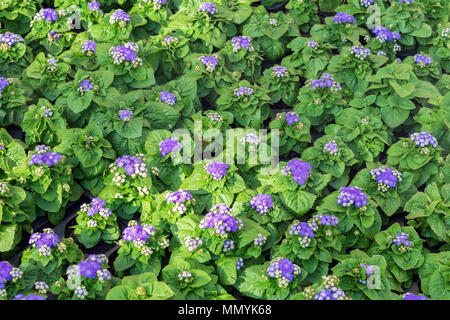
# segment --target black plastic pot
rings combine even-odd
[[[14,125],[13,125],[6,127],[6,130],[12,138],[18,139],[24,141],[25,134],[21,128]]]
[[[284,11],[285,10],[285,6],[288,2],[288,0],[286,0],[280,3],[275,4],[269,7],[265,7],[267,11],[272,12]]]

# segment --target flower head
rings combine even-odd
[[[58,14],[56,10],[49,8],[44,8],[46,9],[41,9],[40,12],[43,15],[44,19],[48,22],[57,21],[58,19]]]
[[[367,205],[367,197],[365,193],[361,191],[358,187],[352,186],[348,187],[344,187],[340,189],[339,194],[337,201],[338,204],[344,207],[347,207],[353,205],[357,208],[363,207]]]
[[[231,41],[234,53],[235,52],[236,52],[243,48],[246,50],[253,51],[252,40],[252,38],[248,36],[234,36]]]
[[[13,300],[46,300],[46,298],[45,297],[40,295],[30,294],[25,296],[22,294],[17,294],[14,298]]]
[[[88,3],[88,9],[91,11],[99,11],[101,6],[101,4],[97,1],[92,1]]]
[[[360,0],[360,4],[362,7],[366,7],[366,8],[373,4],[376,1],[374,0]]]
[[[273,206],[272,198],[270,195],[266,194],[258,194],[258,195],[252,198],[250,202],[250,206],[258,212],[258,213],[263,214],[267,213]]]
[[[96,52],[96,42],[94,41],[88,40],[83,43],[81,50],[82,53],[86,53],[88,55],[95,54]]]
[[[372,179],[376,180],[379,185],[380,192],[381,191],[386,191],[390,188],[394,188],[397,184],[397,180],[400,181],[402,180],[402,176],[401,173],[396,170],[391,169],[384,166],[382,166],[382,167],[371,170],[370,173]]]
[[[1,98],[1,94],[4,89],[13,82],[13,79],[11,78],[5,78],[0,76],[0,96]]]
[[[350,50],[350,53],[360,60],[365,60],[371,54],[371,50],[370,49],[359,46],[352,46]]]
[[[288,162],[287,165],[282,168],[282,174],[288,176],[288,175],[292,176],[292,180],[298,183],[299,186],[304,185],[306,181],[309,176],[310,171],[312,167],[310,163],[302,161],[301,159],[293,159]]]
[[[396,245],[397,246],[399,246],[403,244],[404,246],[409,247],[411,246],[411,243],[409,239],[408,241],[409,235],[403,232],[399,233],[398,232],[393,240],[392,238],[392,243]]]
[[[218,12],[218,11],[214,4],[210,2],[202,2],[198,8],[198,11],[201,12],[205,12],[212,15]]]
[[[5,33],[0,35],[0,43],[6,46],[6,49],[8,49],[18,42],[24,42],[24,40],[21,36],[11,32],[7,32]],[[0,49],[3,48],[0,44]]]
[[[332,155],[337,155],[338,153],[338,145],[336,141],[334,140],[332,140],[330,141],[324,145],[324,149],[323,147],[324,152],[328,153]]]
[[[224,236],[229,232],[235,232],[242,227],[242,221],[228,214],[232,210],[224,204],[220,204],[211,209],[211,210],[201,221],[199,227],[204,228],[214,229],[216,234]]]
[[[166,90],[161,92],[160,93],[160,100],[171,106],[175,104],[177,100],[174,93],[170,92]]]
[[[154,234],[154,227],[153,229],[152,225],[150,229],[148,228],[149,224],[146,229],[144,226],[142,226],[137,224],[135,225],[129,226],[123,230],[122,235],[122,239],[123,239],[129,242],[140,241],[145,243],[152,234]],[[153,232],[148,232],[149,230]]]
[[[161,151],[161,157],[166,157],[169,153],[173,153],[177,151],[182,149],[182,145],[177,139],[173,138],[169,138],[164,140],[159,143],[159,147]]]
[[[273,70],[271,74],[272,76],[273,77],[280,78],[288,76],[289,73],[288,72],[286,67],[280,66],[275,66],[271,69]]]
[[[29,163],[30,166],[35,164],[39,165],[43,165],[44,164],[48,167],[52,167],[53,165],[57,165],[63,157],[63,156],[55,152],[44,152],[46,153],[39,154],[35,154],[31,156]]]
[[[135,156],[123,155],[123,156],[116,159],[115,164],[116,164],[118,168],[124,168],[125,171],[127,175],[132,176],[135,174],[141,176],[145,178],[147,175],[147,169],[145,164],[142,158]]]
[[[296,112],[292,111],[291,112],[287,112],[285,115],[285,119],[287,123],[291,126],[295,123],[299,121],[300,120],[299,116]]]
[[[311,40],[307,42],[307,46],[308,46],[314,49],[319,45],[318,42],[314,41],[315,40]]]
[[[203,241],[198,237],[197,237],[194,239],[189,236],[187,236],[184,240],[184,244],[185,246],[190,252],[195,250],[203,244]]]
[[[410,138],[415,144],[416,145],[421,147],[425,147],[429,145],[433,146],[435,149],[438,145],[438,142],[436,138],[429,133],[424,131],[420,131],[422,132],[416,132],[412,134],[411,134]]]
[[[348,24],[346,23],[355,24],[355,21],[356,23],[354,16],[351,15],[341,11],[342,12],[338,12],[332,19],[332,21],[336,24]]]
[[[343,300],[345,299],[345,295],[344,291],[340,289],[333,286],[331,286],[326,289],[322,289],[319,293],[314,296],[314,300]]]
[[[414,55],[414,62],[418,65],[423,68],[424,67],[428,65],[432,64],[432,61],[433,62],[431,58],[427,56],[419,54],[415,54],[417,55]]]
[[[243,95],[249,96],[253,94],[254,89],[247,87],[243,86],[236,89],[235,90],[235,95],[236,97],[245,96]]]
[[[229,170],[229,165],[225,163],[219,162],[211,162],[213,163],[206,164],[205,167],[206,172],[210,175],[211,175],[213,180],[220,180],[226,175],[228,168]]]
[[[278,279],[278,285],[281,287],[287,287],[290,282],[294,280],[294,276],[300,274],[301,271],[299,267],[291,262],[288,258],[279,258],[273,259],[267,270],[268,275],[272,278]]]
[[[120,110],[119,112],[119,116],[120,120],[124,121],[128,121],[132,118],[133,114],[134,113],[130,110]]]
[[[121,9],[118,9],[113,12],[109,19],[110,24],[113,24],[118,21],[121,22],[126,22],[130,21],[130,17],[126,12]]]
[[[427,300],[429,299],[425,296],[423,295],[416,295],[411,293],[407,293],[403,295],[403,300]]]
[[[372,32],[376,37],[379,41],[380,43],[384,43],[386,41],[400,40],[400,34],[397,32],[392,32],[385,27],[383,26],[379,26],[377,27],[376,27],[371,30]]]
[[[311,86],[311,90],[315,90],[317,88],[330,88],[330,91],[335,93],[342,89],[340,83],[333,81],[334,77],[332,74],[324,73],[323,73],[321,77],[318,79],[311,80],[307,80],[306,85],[307,85]]]
[[[218,61],[217,56],[201,56],[199,58],[201,62],[206,68],[206,70],[210,72],[214,71],[218,63]]]
[[[185,213],[187,209],[186,203],[187,203],[193,199],[191,193],[186,190],[181,190],[170,193],[169,192],[166,196],[166,202],[167,204],[172,203],[175,205],[172,210],[174,212],[178,212],[180,215]]]

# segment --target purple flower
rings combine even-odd
[[[284,77],[288,75],[287,68],[282,66],[275,66],[271,69],[273,70],[271,74],[274,78],[275,77],[279,78]]]
[[[365,48],[361,46],[352,46],[350,50],[350,53],[360,60],[365,60],[371,54],[371,50],[367,48]]]
[[[312,40],[307,42],[307,46],[308,46],[314,49],[319,45],[318,42]]]
[[[58,63],[58,61],[57,60],[53,58],[49,58],[48,60],[47,58],[47,65],[48,63],[47,69],[50,71],[55,71],[57,67]]]
[[[333,155],[337,155],[338,151],[338,146],[336,141],[335,140],[331,140],[326,144],[324,146],[324,151]]]
[[[0,43],[3,43],[7,45],[7,47],[11,47],[12,46],[16,43],[19,42],[23,42],[24,40],[21,36],[11,32],[7,32],[1,35],[0,36]]]
[[[295,123],[299,121],[300,120],[299,116],[296,112],[292,111],[291,112],[287,112],[285,115],[285,119],[287,123],[291,126]]]
[[[161,151],[161,155],[163,158],[167,156],[170,153],[175,152],[181,149],[182,147],[182,145],[177,139],[173,138],[169,138],[164,140],[159,143],[159,147]]]
[[[210,2],[202,2],[198,8],[198,11],[201,12],[206,12],[212,15],[218,12],[218,11],[214,4]]]
[[[344,187],[340,189],[339,195],[337,201],[338,204],[344,207],[347,207],[352,205],[352,204],[357,208],[368,205],[367,204],[367,197],[365,193],[361,191],[358,187],[352,186],[348,187]]]
[[[226,175],[227,171],[229,168],[228,164],[221,162],[211,162],[213,163],[206,164],[205,167],[206,172],[210,175],[211,175],[213,180],[220,180]]]
[[[373,4],[375,0],[360,0],[360,4],[362,7],[366,7],[366,8]]]
[[[423,295],[416,295],[411,293],[407,293],[403,295],[403,300],[427,300],[429,299],[425,296]]]
[[[0,76],[0,98],[2,92],[7,86],[11,84],[13,80],[10,78],[5,78]]]
[[[41,9],[40,13],[42,14],[44,18],[47,22],[56,21],[58,20],[58,14],[56,10],[49,8],[44,8],[46,9]]]
[[[109,20],[110,24],[113,24],[118,21],[121,22],[126,22],[130,21],[130,17],[126,12],[121,9],[116,9],[110,17]]]
[[[94,85],[87,79],[80,81],[80,85],[78,89],[77,89],[78,91],[83,93],[87,91],[89,91],[94,89]]]
[[[378,184],[380,184],[389,188],[393,188],[397,185],[397,180],[401,181],[402,179],[401,173],[396,170],[391,169],[384,166],[382,166],[382,167],[371,170],[370,173],[372,179],[376,180]]]
[[[362,264],[361,262],[360,267],[360,269],[364,270],[365,272],[364,271],[365,276],[369,276],[373,274],[375,270],[374,270],[373,266],[371,266],[367,264]]]
[[[40,154],[36,154],[31,156],[29,164],[30,166],[36,164],[40,165],[44,164],[48,167],[52,167],[53,165],[57,165],[63,157],[63,156],[55,152],[45,152],[47,153]]]
[[[211,210],[201,221],[199,227],[204,228],[215,229],[215,233],[224,236],[229,232],[235,232],[242,227],[242,221],[228,214],[231,210],[226,204],[220,204],[211,209]]]
[[[166,203],[170,203],[171,202],[174,204],[180,204],[189,201],[193,199],[191,194],[189,191],[185,190],[180,190],[170,193],[169,192],[166,196]]]
[[[177,38],[169,35],[165,37],[163,41],[163,44],[170,44],[170,43],[178,41],[178,38]]]
[[[244,263],[243,257],[242,259],[241,257],[237,259],[236,264],[236,270],[239,270],[243,267]]]
[[[60,241],[59,237],[56,233],[52,232],[48,232],[40,233],[37,232],[32,234],[30,237],[29,244],[33,245],[40,249],[45,246],[49,248],[56,247]]]
[[[284,287],[288,285],[289,282],[294,280],[294,275],[300,274],[300,268],[296,265],[292,263],[289,259],[285,258],[277,258],[272,261],[267,270],[268,275],[272,278],[280,279],[279,283],[280,287]]]
[[[400,34],[397,32],[393,32],[389,31],[386,27],[382,26],[379,26],[372,29],[372,32],[376,37],[379,41],[380,43],[384,43],[386,41],[400,40]]]
[[[356,21],[355,20],[354,16],[351,15],[341,11],[342,12],[338,12],[332,19],[332,21],[336,24],[344,24],[348,23],[355,24]]]
[[[252,95],[254,90],[253,89],[248,87],[243,86],[236,89],[235,90],[235,96],[238,97],[245,95],[249,96]]]
[[[53,30],[49,32],[48,37],[49,42],[55,42],[58,38],[62,37],[62,34],[61,33],[57,33],[57,32]]]
[[[123,230],[122,235],[122,239],[123,239],[129,242],[139,241],[146,242],[150,236],[151,234],[145,229],[149,229],[139,225],[135,225],[133,226],[129,226]]]
[[[318,294],[314,295],[314,300],[344,300],[345,296],[345,294],[342,290],[337,288],[333,286],[331,286],[327,288],[329,289],[322,289]]]
[[[251,207],[261,214],[264,214],[268,212],[273,206],[272,198],[270,195],[266,194],[258,194],[258,195],[252,198],[250,202]]]
[[[290,228],[289,233],[291,235],[299,235],[305,237],[314,238],[315,235],[313,229],[305,222],[294,222]]]
[[[235,52],[236,52],[243,48],[247,50],[252,51],[253,49],[253,47],[251,43],[252,42],[252,38],[248,36],[240,36],[242,37],[237,36],[235,37],[233,37],[231,41],[234,53]]]
[[[200,246],[204,243],[203,242],[199,237],[197,237],[194,239],[189,236],[187,236],[184,241],[184,244],[185,246],[190,252],[195,250]]]
[[[97,53],[96,52],[96,42],[94,41],[88,40],[83,43],[81,51],[83,53],[87,53],[88,55]]]
[[[120,110],[119,112],[119,116],[120,120],[124,121],[128,121],[132,118],[133,114],[134,113],[130,110]]]
[[[90,279],[94,279],[97,278],[97,273],[102,270],[102,266],[96,262],[91,260],[83,260],[83,261],[77,264],[77,265],[80,275]]]
[[[87,213],[88,216],[92,216],[96,214],[102,209],[103,209],[106,204],[105,200],[101,199],[102,198],[94,197],[91,202],[88,206]]]
[[[132,176],[134,173],[143,177],[146,177],[147,173],[147,169],[145,165],[145,164],[141,158],[134,156],[124,155],[121,157],[117,158],[115,162],[118,168],[124,168],[124,169],[127,174],[127,175]]]
[[[5,288],[5,284],[11,280],[12,279],[11,272],[13,269],[13,268],[8,262],[4,261],[0,261],[0,289],[4,289]]]
[[[90,11],[98,11],[100,9],[101,5],[98,1],[92,1],[88,3],[88,7]]]
[[[435,148],[438,146],[438,142],[436,138],[429,133],[424,131],[420,131],[422,132],[417,132],[413,133],[410,137],[413,142],[417,145],[423,148],[429,145],[433,146]]]
[[[223,245],[222,249],[224,253],[229,252],[227,251],[231,251],[235,249],[235,245],[233,240],[226,240],[223,244]]]
[[[399,3],[403,3],[402,2],[408,5],[414,3],[414,0],[398,0]]]
[[[142,64],[142,59],[138,57],[137,56],[137,51],[135,46],[131,46],[130,43],[127,45],[112,47],[111,47],[109,52],[111,56],[113,59],[113,63],[116,64],[120,64],[125,61],[126,65],[128,65],[128,62],[131,62],[133,67],[137,67],[137,66]]]
[[[392,241],[396,246],[405,245],[406,247],[410,247],[411,246],[411,242],[408,240],[409,236],[409,235],[403,232],[399,233],[397,233],[395,237]]]
[[[212,56],[201,56],[199,58],[201,62],[206,68],[206,70],[210,72],[214,71],[218,63],[218,59],[216,57]]]
[[[171,106],[175,104],[177,100],[174,94],[175,93],[170,92],[166,90],[161,92],[160,93],[160,100]]]
[[[101,264],[109,262],[106,256],[107,255],[101,254],[89,254],[87,260],[90,260],[95,262],[101,265]]]
[[[306,181],[309,176],[309,173],[312,167],[310,163],[302,161],[301,159],[293,159],[288,162],[287,165],[282,168],[282,174],[288,176],[286,175],[290,175],[292,176],[292,180],[298,183],[299,186],[304,185]]]
[[[33,294],[28,294],[30,295],[25,296],[22,294],[17,294],[14,298],[13,300],[46,300],[46,298],[42,296]]]
[[[339,220],[336,216],[332,215],[319,215],[320,217],[320,225],[332,226],[336,226],[339,222]]]
[[[415,63],[419,65],[420,67],[424,67],[424,66],[432,64],[432,59],[430,57],[423,55],[419,54],[415,54],[417,55],[414,55],[414,59]]]
[[[323,73],[321,77],[322,78],[311,80],[307,80],[306,85],[310,85],[311,86],[311,90],[314,90],[319,87],[320,88],[330,88],[330,92],[331,91],[335,93],[342,89],[340,83],[333,81],[334,77],[332,74],[324,73]]]

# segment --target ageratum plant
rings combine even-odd
[[[238,124],[245,127],[249,127],[257,129],[261,127],[263,121],[269,117],[270,113],[269,103],[271,102],[270,97],[267,93],[267,90],[255,84],[252,84],[246,80],[242,80],[236,85],[234,87],[223,89],[216,103],[218,111],[227,111],[233,113],[235,119]]]
[[[25,150],[26,146],[24,142],[18,139],[14,139],[4,128],[0,128],[0,176],[2,180],[5,180],[12,170],[18,163],[26,161],[26,155]]]
[[[128,227],[123,230],[121,239],[117,242],[120,247],[118,251],[118,255],[114,262],[114,268],[120,275],[129,274],[140,274],[146,272],[152,272],[157,276],[161,269],[161,260],[165,253],[165,249],[169,246],[170,242],[166,235],[151,225],[147,224],[139,224],[134,220],[129,220]]]
[[[22,88],[21,81],[17,80],[13,78],[5,78],[0,76],[0,124],[4,126],[12,124],[20,125],[23,119],[23,115],[26,110],[26,99],[24,95],[25,91]]]
[[[11,32],[7,31],[0,35],[0,62],[2,65],[0,68],[2,74],[8,77],[20,77],[23,71],[26,67],[29,61],[31,53],[24,43],[24,39],[18,34]]]
[[[263,88],[267,89],[269,95],[271,99],[271,103],[274,104],[282,100],[286,105],[293,106],[296,100],[296,96],[295,93],[297,92],[299,79],[298,71],[294,69],[289,69],[281,65],[276,65],[271,68],[265,70],[262,77],[259,80],[259,82]]]
[[[332,179],[329,184],[337,189],[346,185],[349,179],[350,168],[358,162],[352,151],[342,140],[342,139],[335,136],[325,135],[314,141],[313,146],[303,150],[301,154],[303,159],[325,174],[332,174]]]
[[[1,7],[0,18],[4,23],[4,27],[11,30],[19,34],[24,34],[30,31],[30,22],[33,17],[37,11],[36,6],[37,2],[25,2],[16,0],[12,0],[7,2],[2,3]]]
[[[31,29],[31,31],[26,35],[25,40],[26,44],[39,40],[47,38],[51,31],[62,33],[60,32],[66,32],[70,30],[70,27],[67,20],[68,14],[66,10],[62,9],[56,10],[52,8],[42,8],[33,16],[29,24]],[[32,44],[36,47],[36,42]]]
[[[317,281],[323,276],[328,274],[329,268],[334,256],[343,250],[342,242],[343,238],[336,226],[340,221],[336,216],[319,214],[314,216],[306,222],[301,222],[297,219],[293,220],[285,234],[285,238],[281,242],[281,244],[272,248],[271,253],[271,257],[286,257],[295,263],[302,266],[303,272],[301,277],[303,282],[312,284]]]
[[[422,131],[412,133],[409,138],[402,137],[387,150],[387,165],[397,166],[400,170],[410,172],[413,176],[413,182],[418,188],[439,173],[439,163],[444,160],[441,156],[441,148],[439,147],[437,139],[427,132]]]
[[[429,42],[431,46],[428,51],[433,60],[438,68],[440,68],[447,73],[448,73],[450,66],[449,61],[450,63],[450,54],[448,49],[450,44],[449,40],[450,36],[450,24],[445,24],[447,25],[441,27],[437,29],[437,35]]]
[[[10,300],[14,297],[21,291],[25,289],[26,285],[26,281],[24,281],[24,270],[12,266],[9,262],[5,261],[0,261],[0,300]],[[28,289],[32,288],[28,284]]]
[[[370,255],[378,254],[383,256],[386,260],[388,269],[391,274],[390,280],[392,288],[396,288],[396,290],[401,291],[401,287],[409,288],[412,283],[413,270],[418,268],[424,263],[424,256],[422,252],[423,248],[423,241],[416,232],[413,227],[401,227],[399,223],[395,223],[387,229],[375,235],[375,243],[366,251]]]
[[[305,33],[308,32],[313,25],[321,22],[317,14],[318,9],[316,3],[308,1],[300,0],[289,0],[285,7],[285,8],[289,10],[289,13],[294,19],[299,26],[300,30]]]
[[[112,276],[108,268],[108,260],[106,256],[102,254],[92,254],[79,263],[71,266],[67,269],[67,280],[61,278],[50,287],[50,292],[53,294],[58,295],[58,300],[87,300],[104,299],[111,287]]]
[[[35,150],[30,152],[26,162],[22,162],[12,170],[11,177],[17,181],[19,186],[31,193],[36,204],[39,209],[38,215],[44,215],[46,211],[48,218],[53,225],[58,224],[64,218],[66,205],[71,201],[75,201],[82,195],[82,188],[74,180],[72,173],[72,165],[68,162],[66,157],[54,151],[50,151],[50,147],[43,145],[37,145]]]
[[[113,243],[113,241],[118,239],[120,235],[120,231],[117,222],[117,217],[112,213],[110,209],[106,207],[106,202],[102,199],[95,196],[89,204],[86,203],[81,206],[77,214],[76,223],[74,227],[74,233],[77,237],[77,240],[87,249],[94,247],[96,245],[102,240],[106,243]]]
[[[284,156],[290,152],[293,151],[300,154],[307,146],[311,142],[310,127],[311,127],[310,122],[307,117],[301,117],[294,111],[287,112],[280,112],[275,115],[275,118],[269,124],[270,129],[274,130],[274,129],[278,130],[279,138],[279,155]],[[272,134],[277,134],[273,132]]]
[[[424,294],[432,299],[442,300],[446,300],[450,298],[450,295],[447,289],[448,283],[446,276],[450,270],[448,263],[450,256],[448,251],[437,253],[429,253],[425,254],[425,262],[419,270],[419,275],[421,282],[421,288]]]
[[[345,294],[343,290],[339,288],[340,279],[333,275],[327,275],[322,277],[321,281],[314,284],[310,286],[304,288],[302,292],[295,294],[290,299],[297,300],[351,300],[351,298]]]
[[[121,9],[117,9],[105,14],[101,18],[99,23],[91,25],[88,30],[91,35],[95,41],[103,42],[114,41],[124,41],[130,39],[130,35],[134,25],[133,22],[135,18],[132,20],[131,16],[128,13]],[[138,17],[142,19],[139,15]]]
[[[83,256],[82,252],[72,238],[67,238],[61,239],[51,228],[45,228],[42,233],[38,232],[32,233],[28,242],[30,247],[23,252],[21,258],[21,264],[31,264],[36,266],[38,270],[37,279],[44,282],[49,285],[54,284],[62,275],[66,267],[70,265],[81,261]]]

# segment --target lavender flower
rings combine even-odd
[[[178,42],[178,38],[176,37],[174,37],[169,35],[167,36],[166,36],[162,42],[163,45],[168,45],[174,42]]]
[[[6,50],[13,46],[15,44],[19,42],[24,42],[24,40],[21,36],[11,32],[7,32],[5,33],[0,35],[0,49],[1,49],[5,48]]]
[[[55,71],[57,67],[58,62],[57,60],[53,58],[49,58],[48,60],[47,58],[47,70],[51,71]]]
[[[135,156],[123,155],[123,156],[116,159],[115,164],[116,164],[118,168],[124,168],[125,171],[127,175],[131,176],[136,175],[138,175],[144,178],[147,176],[147,169],[145,164],[142,159],[142,158]]]
[[[132,118],[133,114],[134,113],[130,110],[120,110],[119,112],[119,116],[120,120],[124,121],[128,121]]]
[[[236,270],[240,270],[243,267],[244,263],[243,258],[240,257],[236,262]]]
[[[295,123],[299,121],[300,120],[299,116],[296,112],[292,111],[291,112],[287,112],[285,115],[285,119],[287,123],[291,126]]]
[[[35,164],[39,165],[43,165],[44,164],[48,167],[52,167],[53,165],[57,165],[63,157],[63,156],[55,152],[45,152],[47,153],[40,154],[36,154],[31,156],[29,163],[30,166]]]
[[[187,271],[183,271],[183,272],[177,275],[178,278],[180,282],[189,283],[193,281],[194,281],[194,279],[191,273]]]
[[[402,244],[406,247],[410,247],[411,246],[411,242],[408,240],[409,236],[409,235],[403,232],[399,233],[397,233],[395,238],[391,242],[397,246],[401,246]]]
[[[321,215],[317,215],[314,217],[319,217],[319,221],[320,225],[327,226],[336,226],[339,222],[340,221],[336,216],[332,215],[325,215],[319,214]]]
[[[40,109],[44,111],[44,115],[42,115],[46,118],[51,118],[53,114],[53,113],[51,109],[45,106],[42,106]]]
[[[199,13],[200,12],[204,12],[208,13],[212,15],[218,12],[218,11],[214,4],[210,2],[202,2],[198,8]]]
[[[44,19],[48,22],[57,21],[58,19],[58,14],[56,10],[49,8],[44,8],[46,9],[41,9],[40,12],[43,15]]]
[[[62,35],[61,33],[57,33],[57,32],[53,30],[49,32],[48,37],[48,41],[52,43],[56,42],[57,39],[63,36]]]
[[[206,70],[210,72],[214,71],[218,63],[218,61],[217,56],[201,56],[199,58],[201,62],[206,68]]]
[[[187,236],[184,241],[184,244],[185,246],[190,252],[195,250],[204,243],[203,242],[199,237],[197,237],[194,239],[193,239],[189,236]]]
[[[205,167],[206,172],[210,175],[211,175],[213,180],[220,180],[226,175],[227,171],[229,168],[228,164],[220,162],[211,162],[213,163],[206,164]]]
[[[399,3],[405,3],[407,5],[414,3],[414,0],[398,0]]]
[[[239,97],[244,95],[248,96],[252,95],[254,91],[253,89],[248,87],[243,86],[238,88],[234,91],[236,97]]]
[[[97,273],[98,271],[102,271],[102,266],[96,262],[91,260],[84,260],[77,264],[77,265],[80,275],[87,278],[92,279],[98,278],[97,277]]]
[[[339,195],[337,201],[338,204],[344,207],[348,207],[352,205],[353,204],[356,208],[365,207],[367,204],[367,197],[365,193],[361,191],[358,187],[352,186],[350,187],[344,187],[340,189]]]
[[[294,222],[291,226],[289,232],[290,235],[298,235],[311,238],[314,238],[315,235],[313,230],[306,222],[302,222],[294,221]]]
[[[131,46],[129,42],[128,45],[119,46],[113,47],[110,48],[109,53],[113,59],[113,63],[116,64],[120,64],[124,62],[125,62],[125,65],[129,65],[130,62],[133,68],[135,68],[142,64],[142,59],[137,56],[137,50],[136,46]]]
[[[43,154],[49,151],[50,149],[50,147],[43,144],[39,145],[37,145],[34,150],[35,153],[39,154]]]
[[[185,213],[187,209],[186,203],[187,203],[193,199],[191,193],[186,190],[181,190],[170,193],[169,192],[166,196],[166,202],[167,204],[172,203],[175,205],[172,210],[172,212],[178,212],[180,215]]]
[[[294,276],[300,274],[301,271],[299,266],[296,265],[286,258],[280,258],[273,259],[267,270],[268,275],[272,278],[278,279],[278,283],[279,287],[284,288],[288,286],[290,282],[294,280]]]
[[[223,247],[222,249],[224,253],[229,252],[227,251],[231,251],[235,249],[235,245],[233,240],[227,240],[223,243]]]
[[[250,145],[255,146],[260,144],[261,140],[261,139],[257,134],[251,133],[249,133],[242,138],[239,140],[243,143],[247,143]]]
[[[8,262],[4,261],[0,261],[0,290],[5,288],[5,284],[11,280],[12,280],[12,276],[11,273],[13,269],[13,268]]]
[[[242,48],[246,49],[244,50],[252,51],[254,50],[252,44],[251,45],[252,39],[252,38],[248,36],[240,36],[242,37],[237,36],[235,37],[233,37],[231,41],[232,42],[233,52],[237,52],[238,51]]]
[[[311,40],[307,42],[307,46],[312,47],[310,48],[314,49],[319,45],[318,42],[314,41],[315,40]]]
[[[292,175],[292,180],[298,183],[299,186],[304,185],[306,181],[309,176],[309,173],[312,167],[310,163],[302,161],[301,159],[293,159],[288,162],[287,165],[282,168],[282,174],[286,176],[290,175],[291,177]]]
[[[258,194],[258,195],[252,198],[250,202],[251,207],[257,211],[258,213],[263,214],[267,213],[273,206],[272,198],[270,195],[266,194]]]
[[[402,180],[402,176],[401,173],[396,170],[391,169],[386,167],[387,166],[382,166],[382,167],[371,170],[370,173],[372,179],[376,180],[378,184],[378,189],[383,192],[386,192],[389,188],[393,188],[397,185],[397,180],[400,181]]]
[[[96,53],[96,42],[94,41],[88,40],[83,43],[81,50],[82,53],[86,53],[87,55],[91,55]]]
[[[181,149],[182,149],[182,145],[177,139],[173,138],[169,138],[164,140],[159,143],[159,147],[161,151],[161,157],[166,157],[169,153],[173,153]]]
[[[1,94],[4,89],[13,82],[13,79],[11,78],[5,78],[0,76],[0,96],[1,98]]]
[[[241,220],[232,216],[228,212],[232,211],[229,207],[224,204],[220,204],[211,209],[211,210],[200,222],[199,228],[203,228],[214,229],[216,234],[224,236],[229,232],[235,232],[239,229],[241,229],[243,225]]]
[[[162,6],[163,5],[166,3],[166,0],[153,0],[153,8],[156,10],[159,10]],[[151,2],[152,2],[152,0],[141,0],[146,3]]]
[[[162,92],[160,92],[160,100],[171,106],[175,104],[177,101],[177,100],[174,93],[170,92],[166,90]]]
[[[31,235],[28,243],[34,247],[38,248],[39,255],[44,256],[51,256],[51,249],[58,246],[60,240],[57,234],[51,229],[44,229],[43,233],[36,232]]]
[[[88,9],[91,11],[99,11],[101,6],[101,4],[97,1],[92,1],[88,3]]]
[[[272,69],[271,76],[273,77],[280,78],[288,76],[289,74],[286,67],[280,66],[274,66]]]
[[[348,23],[355,24],[356,20],[355,20],[354,16],[351,15],[341,11],[342,12],[338,12],[332,19],[332,21],[336,24],[346,24]]]
[[[118,20],[120,26],[122,27],[126,25],[126,22],[130,21],[130,17],[126,12],[121,9],[116,9],[110,17],[109,20],[110,24],[113,24],[117,22]]]
[[[360,0],[360,4],[362,7],[366,7],[366,8],[373,4],[376,1],[374,0]]]
[[[122,239],[127,240],[125,241],[132,242],[138,241],[145,243],[151,235],[153,235],[155,231],[154,232],[154,227],[150,225],[147,225],[147,229],[143,226],[136,224],[137,225],[133,225],[129,226],[123,230],[122,235]]]
[[[430,57],[423,55],[419,54],[415,54],[417,55],[414,55],[414,59],[415,63],[421,67],[422,68],[428,65],[432,64],[432,60]]]
[[[380,43],[384,43],[386,41],[400,40],[400,34],[397,32],[393,32],[389,31],[386,27],[382,26],[377,26],[379,27],[376,27],[371,30],[372,32],[376,37],[379,41]]]
[[[414,132],[410,137],[413,142],[418,146],[422,147],[422,148],[427,146],[430,145],[436,148],[438,145],[437,139],[430,134],[430,133],[423,131],[419,132]]]
[[[425,296],[423,295],[416,295],[411,293],[407,293],[403,295],[403,300],[427,300],[429,299]]]
[[[350,52],[353,55],[358,59],[362,60],[361,61],[366,59],[371,54],[371,50],[370,49],[359,46],[352,46]]]
[[[337,288],[333,286],[331,286],[326,289],[322,289],[319,293],[314,296],[314,300],[344,300],[345,298],[345,294],[342,290]]]
[[[80,85],[77,89],[77,91],[83,94],[87,91],[93,90],[94,88],[94,84],[92,83],[87,79],[80,81]]]
[[[262,247],[267,240],[267,237],[263,236],[262,234],[258,234],[256,238],[255,238],[253,242],[255,246],[260,246]]]
[[[33,294],[30,294],[25,296],[22,294],[17,294],[14,298],[13,300],[46,300],[46,298],[42,296]]]
[[[97,214],[105,218],[108,218],[112,213],[110,209],[106,208],[105,207],[106,203],[103,199],[96,197],[94,198],[93,198],[90,204],[82,206],[81,211],[86,211],[87,215],[87,216],[91,217]]]
[[[323,147],[324,152],[328,153],[335,156],[338,154],[338,145],[336,141],[334,140],[332,140],[330,141],[324,145],[324,149]]]
[[[324,73],[323,73],[321,77],[322,78],[311,80],[307,80],[306,85],[307,85],[311,86],[311,90],[315,90],[317,88],[330,88],[331,92],[335,93],[342,89],[340,83],[333,81],[334,77],[332,74]]]

